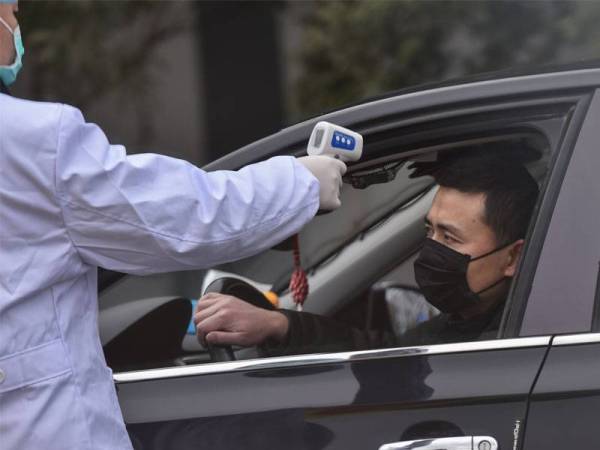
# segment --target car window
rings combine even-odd
[[[179,354],[137,366],[141,368],[214,362],[204,343],[198,342],[192,318],[192,309],[210,282],[225,276],[245,280],[268,297],[296,330],[302,329],[303,340],[297,340],[298,333],[289,333],[283,341],[267,339],[249,347],[233,346],[233,353],[237,359],[422,345],[496,338],[504,303],[494,310],[494,322],[479,323],[473,330],[469,324],[452,323],[452,332],[439,339],[441,330],[448,326],[449,316],[431,305],[417,288],[413,267],[414,261],[425,241],[427,231],[424,220],[438,190],[430,169],[469,155],[494,155],[522,162],[539,186],[544,186],[552,159],[553,141],[561,133],[562,119],[545,116],[531,125],[516,127],[494,122],[490,129],[474,133],[471,122],[461,119],[468,127],[469,134],[460,134],[445,122],[443,130],[448,136],[427,132],[421,145],[411,137],[409,153],[386,134],[387,147],[380,145],[377,149],[385,157],[372,159],[350,170],[342,190],[342,208],[332,213],[319,215],[299,233],[301,264],[307,271],[310,293],[301,313],[297,312],[288,286],[293,267],[293,253],[290,245],[283,245],[247,259],[206,270],[146,277],[126,277],[102,294],[101,313],[122,304],[124,296],[136,301],[151,297],[157,302],[173,302],[169,308],[182,310],[181,298],[189,305],[187,325],[180,335],[167,337],[181,341]],[[136,366],[116,367],[112,370],[130,370]],[[131,342],[140,342],[141,337],[132,336]],[[105,352],[110,343],[103,338]],[[398,136],[405,136],[405,131],[398,129]],[[421,176],[415,176],[415,164]],[[511,174],[506,172],[505,177],[510,182]]]

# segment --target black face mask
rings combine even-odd
[[[504,277],[481,291],[474,293],[468,285],[466,274],[469,263],[486,257],[510,245],[506,244],[476,258],[458,252],[446,246],[428,238],[425,243],[414,265],[416,281],[428,302],[444,313],[456,313],[480,301],[479,294],[490,289],[503,281]]]

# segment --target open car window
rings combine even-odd
[[[565,122],[564,111],[552,110],[552,114],[536,115],[520,126],[493,121],[489,129],[476,130],[470,123],[465,132],[463,119],[455,129],[444,122],[443,133],[427,132],[414,136],[401,129],[373,135],[371,141],[378,154],[350,168],[342,192],[342,207],[335,212],[316,216],[299,234],[302,265],[307,270],[310,292],[303,311],[323,318],[348,330],[349,335],[367,333],[383,336],[358,349],[437,344],[434,335],[420,340],[398,339],[420,324],[438,316],[439,312],[427,302],[417,288],[412,265],[425,239],[424,219],[438,188],[431,176],[410,177],[414,173],[411,164],[444,164],[449,157],[455,158],[468,153],[494,154],[521,161],[543,190],[561,130]],[[193,305],[211,281],[222,276],[231,276],[246,280],[263,292],[270,291],[276,295],[278,308],[294,313],[295,308],[288,285],[293,268],[293,252],[285,245],[243,260],[215,267],[207,271],[194,271],[145,277],[128,276],[105,291],[101,297],[101,334],[108,362],[117,370],[213,363],[207,350],[197,340],[191,318]],[[122,307],[124,298],[126,304],[148,305],[149,298],[159,303],[168,301],[179,307],[179,331],[175,334],[166,327],[144,326],[144,313],[139,311],[135,321],[139,330],[129,335],[112,327],[110,335],[102,332],[103,311],[113,310],[113,317],[127,315],[130,308]],[[236,359],[248,359],[289,354],[285,348],[265,342],[264,346],[233,349]],[[300,349],[300,354],[353,350],[352,345],[344,349],[316,340],[315,345]],[[161,354],[136,351],[145,334],[151,334]],[[484,339],[493,339],[503,334],[497,326],[485,335]],[[471,341],[474,336],[458,333],[454,342]],[[120,336],[129,341],[115,346],[115,339]],[[163,309],[163,317],[174,314]]]

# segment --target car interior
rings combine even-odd
[[[305,311],[328,316],[361,329],[385,329],[400,333],[438,312],[418,293],[412,266],[425,237],[424,219],[437,189],[433,178],[427,175],[436,166],[470,152],[492,152],[520,160],[543,188],[564,115],[558,114],[531,118],[481,117],[477,123],[464,119],[450,123],[443,122],[428,126],[391,128],[365,135],[364,159],[348,168],[342,193],[342,207],[331,213],[317,215],[299,234],[302,264],[308,274],[310,293],[304,307]],[[193,304],[213,281],[225,276],[244,280],[261,292],[271,291],[277,295],[279,308],[295,308],[288,287],[293,267],[291,247],[284,244],[252,257],[205,270],[183,272],[141,277],[127,275],[100,293],[100,333],[107,361],[114,371],[119,371],[211,363],[215,359],[196,339],[191,319]],[[254,348],[234,348],[233,355],[238,360],[260,357]]]

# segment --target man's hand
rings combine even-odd
[[[252,305],[235,297],[216,293],[209,293],[202,297],[198,302],[193,320],[197,328],[197,335],[200,342],[204,344],[207,342],[218,345],[236,345],[248,347],[260,344],[270,338],[280,342],[284,339],[288,330],[288,320],[284,315],[276,311],[269,311]]]
[[[319,209],[328,211],[337,209],[341,206],[340,191],[342,184],[342,177],[345,173],[347,169],[346,165],[341,161],[327,156],[313,155],[315,156],[307,156],[298,158],[297,161],[305,167],[316,177],[319,182],[320,188],[320,204]]]

